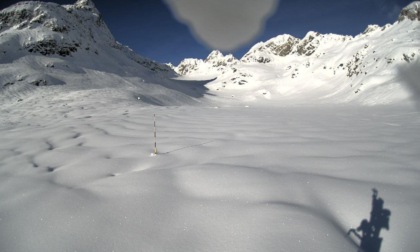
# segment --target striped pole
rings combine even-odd
[[[156,137],[157,139],[156,134],[156,116],[154,113],[154,153],[156,156],[157,152],[157,144]]]

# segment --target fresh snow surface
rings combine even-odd
[[[363,218],[369,219],[371,208],[371,189],[376,188],[385,202],[384,207],[391,210],[390,230],[382,230],[382,252],[419,251],[420,245],[417,235],[420,224],[420,134],[420,113],[412,106],[400,105],[367,107],[358,105],[272,106],[209,102],[210,106],[149,106],[139,100],[122,99],[116,89],[86,90],[51,94],[58,87],[41,87],[26,100],[1,102],[0,114],[0,251],[297,251],[357,251],[357,238],[346,234],[349,229],[358,227]],[[157,139],[158,155],[153,156],[153,114],[157,117]]]
[[[113,251],[277,251],[320,251],[325,252],[358,251],[359,240],[346,232],[359,226],[362,220],[370,218],[372,189],[377,188],[386,208],[391,211],[389,230],[381,230],[382,252],[420,252],[418,233],[420,226],[420,121],[419,22],[403,18],[397,23],[383,27],[372,26],[356,38],[310,32],[303,40],[295,40],[286,34],[257,45],[241,61],[214,51],[206,60],[189,59],[175,69],[184,75],[176,77],[169,67],[143,58],[115,41],[91,1],[80,0],[74,5],[63,6],[38,2],[25,2],[1,11],[4,23],[0,31],[0,252]],[[154,116],[156,114],[158,155],[154,155]],[[409,5],[407,17],[417,17],[418,5]],[[276,55],[290,49],[291,53],[283,57]]]

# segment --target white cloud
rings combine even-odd
[[[187,24],[192,32],[198,40],[204,43],[211,48],[226,51],[231,51],[253,40],[264,29],[265,21],[277,9],[278,0],[184,0],[165,0],[177,19],[181,22]]]

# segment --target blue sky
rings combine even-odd
[[[184,58],[206,58],[213,48],[209,48],[201,43],[197,42],[187,26],[177,21],[166,4],[160,0],[124,0],[114,1],[94,0],[97,9],[101,12],[106,23],[116,39],[123,44],[128,46],[141,55],[160,62],[170,62],[176,65]],[[309,31],[315,31],[323,33],[334,33],[348,35],[356,35],[362,32],[368,24],[375,24],[382,25],[396,21],[400,10],[412,1],[406,0],[281,0],[272,16],[267,20],[265,28],[257,38],[234,51],[223,53],[233,53],[235,57],[239,58],[245,54],[252,45],[260,41],[264,41],[281,34],[290,34],[301,39]],[[0,7],[1,9],[20,1],[1,0]],[[55,2],[61,4],[72,4],[76,1],[56,0]]]

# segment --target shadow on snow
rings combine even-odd
[[[214,79],[204,80],[185,80],[171,79],[161,85],[169,89],[175,90],[182,93],[194,98],[202,98],[205,94],[210,95],[207,93],[209,89],[205,86],[205,85],[213,81],[218,78],[212,78]]]
[[[380,231],[385,228],[385,229],[389,230],[389,224],[391,212],[389,209],[384,209],[384,201],[382,198],[378,198],[378,191],[375,189],[373,189],[372,202],[372,208],[369,221],[367,219],[363,219],[360,225],[357,229],[351,229],[347,232],[349,236],[352,232],[360,241],[360,250],[357,252],[379,252],[383,238],[380,237]],[[357,233],[361,231],[361,234]]]

